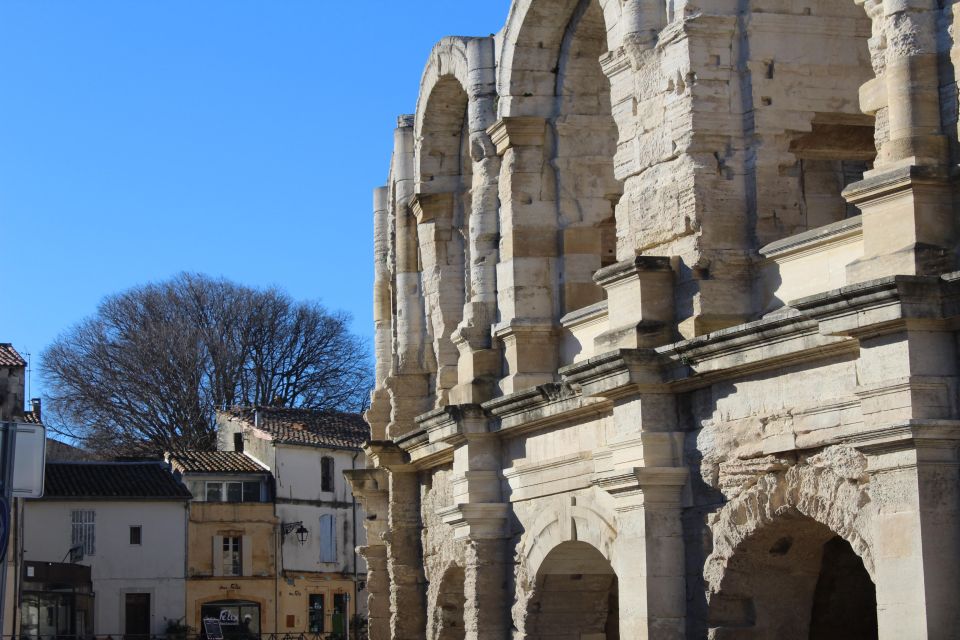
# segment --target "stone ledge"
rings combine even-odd
[[[862,227],[862,215],[853,217],[820,227],[767,244],[759,250],[760,254],[769,259],[782,258],[792,254],[812,249],[824,244],[835,242],[861,233]]]

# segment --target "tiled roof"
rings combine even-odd
[[[26,362],[14,348],[11,343],[0,343],[0,366],[26,366]]]
[[[174,470],[184,473],[194,472],[247,473],[262,473],[267,470],[257,462],[242,453],[234,451],[184,451],[168,454],[168,458]]]
[[[44,499],[72,498],[107,499],[158,499],[187,500],[192,497],[191,493],[175,479],[170,470],[161,462],[48,462],[45,468]]]
[[[298,444],[322,447],[358,449],[370,439],[370,428],[360,415],[340,412],[268,407],[235,407],[221,413],[243,420],[250,426],[270,435],[274,442],[282,444]]]

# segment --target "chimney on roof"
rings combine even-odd
[[[30,400],[32,409],[37,421],[40,422],[41,420],[41,398],[33,398]]]

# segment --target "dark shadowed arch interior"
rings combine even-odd
[[[465,578],[463,569],[457,565],[447,570],[443,576],[437,598],[433,621],[434,629],[433,639],[438,640],[462,640],[465,636],[463,613],[465,604],[464,585]]]
[[[425,215],[420,221],[420,248],[425,280],[424,292],[428,318],[428,333],[433,338],[437,364],[435,387],[437,402],[445,402],[445,394],[457,383],[457,364],[459,353],[450,338],[453,331],[462,320],[464,304],[469,298],[470,273],[469,216],[471,205],[472,167],[469,153],[468,96],[459,81],[454,76],[443,76],[434,85],[425,105],[418,160],[419,164],[419,194]]]
[[[566,313],[602,300],[603,292],[592,280],[593,272],[616,261],[616,244],[615,207],[623,192],[623,185],[614,176],[614,157],[617,151],[618,133],[612,114],[610,84],[601,67],[600,58],[607,53],[607,32],[599,0],[581,0],[573,10],[562,40],[557,68],[554,115],[551,121],[555,144],[552,164],[556,174],[558,218],[562,232],[563,263],[561,277],[563,288],[562,312]]]
[[[874,640],[878,635],[875,587],[861,560],[848,543],[822,524],[795,512],[779,518],[743,542],[728,564],[719,593],[712,595],[708,622],[716,637],[747,637],[759,640]]]
[[[609,562],[595,547],[583,542],[564,542],[550,552],[541,565],[536,578],[535,592],[528,604],[525,637],[530,640],[577,640],[588,637],[602,637],[606,640],[619,640],[618,579]]]

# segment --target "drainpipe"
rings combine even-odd
[[[353,557],[353,600],[355,613],[358,613],[358,598],[357,579],[358,575],[357,564],[357,555],[356,534],[357,530],[356,517],[356,498],[351,490],[352,506],[352,535]],[[350,469],[356,470],[355,462],[360,452],[358,449],[353,456]],[[356,626],[353,634],[356,639]]]

